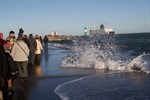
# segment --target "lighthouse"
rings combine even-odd
[[[85,26],[84,31],[84,36],[87,36],[87,28]]]

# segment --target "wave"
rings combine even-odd
[[[95,35],[84,37],[79,37],[73,40],[74,42],[73,53],[63,59],[61,67],[71,67],[86,68],[105,69],[114,70],[118,70],[137,71],[142,71],[148,73],[150,73],[150,55],[145,53],[141,54],[138,56],[132,56],[132,53],[135,51],[130,51],[126,50],[125,52],[122,52],[115,43],[115,39],[107,36],[108,35],[96,34]]]
[[[147,54],[143,53],[143,54],[135,58],[131,61],[130,62],[128,65],[129,70],[135,70],[142,71],[148,73],[150,73],[150,54]]]

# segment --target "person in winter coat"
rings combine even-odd
[[[8,69],[7,65],[8,67],[7,61],[7,57],[5,53],[4,46],[4,44],[8,43],[6,41],[1,38],[3,38],[3,34],[1,32],[0,34],[0,75],[6,75],[8,73]]]
[[[9,34],[9,36],[5,39],[10,42],[10,52],[12,50],[14,43],[16,40],[15,36],[15,32],[14,31],[10,31]]]
[[[40,39],[41,45],[43,42],[43,40],[41,36],[40,35]]]
[[[44,39],[44,43],[47,45],[49,40],[48,39],[46,35],[45,35]]]
[[[5,51],[7,58],[8,63],[7,61],[8,67],[8,71],[9,69],[7,76],[8,89],[8,93],[10,97],[13,93],[13,80],[17,78],[17,66],[15,62],[13,60],[12,56],[10,54],[10,48],[9,50],[10,46],[10,42],[8,40],[7,42],[4,46]]]
[[[13,82],[17,77],[17,66],[15,62],[13,60],[12,56],[11,56],[9,51],[5,51],[6,53],[6,55],[8,60],[7,64],[8,62],[8,67],[9,71],[7,75],[8,91],[9,96],[11,96],[13,93]]]
[[[17,40],[14,45],[11,52],[11,55],[13,59],[16,63],[18,68],[19,76],[22,82],[23,81],[27,81],[28,73],[28,67],[27,69],[28,62],[29,50],[27,44],[23,41],[23,37],[18,37]]]
[[[41,62],[40,61],[41,50],[43,50],[43,48],[38,36],[35,37],[35,38],[37,45],[35,52],[35,62],[37,63]]]
[[[5,53],[4,47],[3,47],[5,43],[6,45],[6,41],[4,40],[3,39],[3,35],[4,34],[0,33],[0,89],[2,92],[3,97],[1,97],[5,100],[8,99],[8,86],[7,79],[7,75],[9,71],[8,66],[8,62],[7,57]]]
[[[30,43],[28,39],[28,37],[29,36],[25,35],[23,37],[24,42],[26,43],[28,47],[30,47]]]
[[[35,52],[37,45],[37,44],[33,36],[33,34],[31,34],[29,35],[29,39],[28,39],[30,44],[29,51],[30,49],[29,59],[29,63],[32,65],[34,65],[35,57]]]

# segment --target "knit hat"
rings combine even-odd
[[[0,38],[3,39],[3,33],[0,33]]]
[[[10,31],[9,34],[15,34],[15,32],[14,31]]]

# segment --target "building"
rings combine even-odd
[[[48,40],[51,41],[58,41],[71,40],[72,38],[72,36],[61,35],[57,35],[59,34],[55,31],[53,32],[49,35],[47,35]]]

